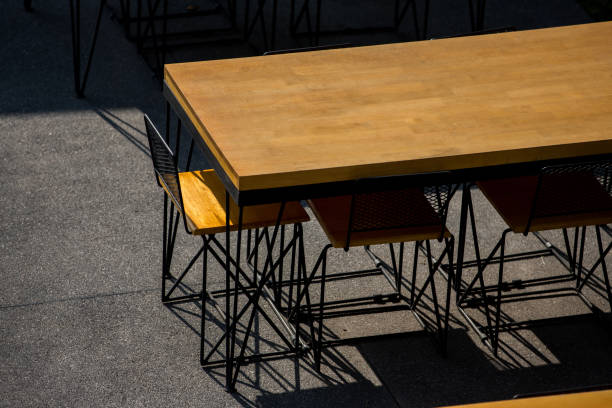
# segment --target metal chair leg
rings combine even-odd
[[[447,255],[448,263],[448,276],[446,288],[446,294],[443,326],[443,330],[441,334],[441,352],[443,356],[447,356],[448,332],[449,320],[451,296],[451,289],[454,276],[453,270],[454,238],[451,237],[450,239],[446,239],[446,245],[448,249]]]
[[[495,315],[495,326],[493,334],[489,328],[489,335],[492,343],[493,353],[496,357],[498,355],[499,337],[499,329],[500,323],[502,290],[503,278],[504,255],[505,245],[506,236],[509,230],[505,230],[503,234],[501,240],[500,250],[499,271],[497,290],[496,306]]]
[[[612,311],[612,294],[611,287],[608,274],[607,267],[605,260],[605,252],[603,248],[601,236],[600,226],[596,226],[596,231],[599,253],[600,257],[600,261],[605,284],[608,301],[610,308],[611,313]]]
[[[202,281],[201,304],[201,311],[200,352],[200,364],[203,365],[204,363],[205,352],[206,338],[205,321],[206,323],[206,307],[208,299],[207,284],[207,263],[208,243],[207,239],[203,235],[203,243],[202,266]]]
[[[81,17],[80,8],[80,0],[70,0],[71,29],[72,35],[73,57],[74,82],[76,94],[78,98],[83,98],[86,85],[97,41],[99,30],[103,9],[107,0],[100,0],[98,12],[88,58],[85,69],[81,77],[81,26],[80,21]]]
[[[323,318],[325,295],[326,262],[327,255],[327,251],[328,250],[324,249],[324,253],[321,265],[321,284],[319,304],[318,328],[318,332],[316,344],[315,361],[316,370],[320,373],[321,364],[322,348],[323,322]]]

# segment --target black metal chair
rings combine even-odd
[[[452,279],[454,239],[445,225],[449,202],[456,189],[450,185],[439,185],[424,188],[414,183],[414,175],[358,180],[354,186],[354,193],[336,197],[310,199],[309,204],[330,241],[322,250],[310,274],[298,299],[308,294],[311,285],[318,271],[320,283],[319,303],[302,307],[311,322],[317,321],[316,333],[312,323],[311,332],[316,368],[320,369],[322,349],[325,344],[323,337],[323,318],[341,315],[376,313],[406,309],[412,310],[420,324],[428,331],[435,327],[441,352],[445,353],[446,349],[449,309],[450,287]],[[358,272],[327,275],[327,252],[332,248],[341,248],[346,251],[355,246],[363,246],[379,270],[392,286],[393,294],[329,301],[325,297],[326,282],[339,276],[359,278],[363,276]],[[403,293],[404,242],[415,242],[412,276],[409,295]],[[440,307],[434,276],[445,256],[448,261],[446,271],[447,275],[446,302]],[[417,307],[423,302],[425,290],[429,287],[431,292],[435,322],[419,313]],[[427,257],[429,273],[423,285],[417,288],[417,268],[419,252],[424,252]],[[371,251],[370,245],[388,244],[391,260],[391,266]],[[432,255],[430,240],[444,241],[444,248],[437,261]],[[343,307],[353,309],[338,313],[338,309]],[[399,252],[396,258],[396,251],[393,244],[399,244]],[[377,306],[368,309],[367,304]],[[334,309],[329,314],[327,308]],[[416,187],[400,187],[412,185]]]
[[[606,297],[612,311],[612,296],[605,258],[612,247],[612,243],[604,249],[601,237],[601,231],[605,224],[612,222],[612,200],[610,189],[612,170],[612,161],[608,160],[597,162],[561,164],[544,167],[537,175],[481,181],[477,183],[478,187],[500,215],[508,227],[487,257],[481,258],[469,187],[464,189],[464,204],[469,212],[476,260],[464,263],[458,258],[457,273],[457,302],[459,309],[472,327],[478,331],[482,339],[492,350],[494,354],[498,354],[501,319],[501,304],[505,301],[529,300],[566,294],[569,290],[561,287],[512,293],[506,292],[568,281],[575,281],[575,287],[569,289],[571,293],[575,293],[593,312],[600,312],[582,293],[585,284],[598,289]],[[504,281],[504,264],[509,261],[539,257],[545,255],[555,255],[568,270],[568,274],[522,280]],[[543,250],[511,255],[505,253],[506,236],[511,232],[525,235],[532,233],[547,247]],[[595,226],[599,259],[588,269],[583,266],[586,226]],[[539,231],[562,229],[565,247],[565,253],[540,236]],[[472,307],[484,309],[486,327],[478,326],[463,309]],[[498,263],[497,284],[486,285],[483,276],[485,269],[493,263]],[[470,280],[462,283],[462,276],[464,267],[476,267],[476,272]],[[593,275],[598,266],[602,268],[603,282],[594,282]],[[570,245],[569,228],[574,228],[573,241]],[[488,308],[493,305],[493,316]]]
[[[341,43],[339,44],[335,44],[325,45],[319,46],[305,47],[291,49],[275,50],[267,51],[262,55],[267,56],[285,54],[299,53],[304,52],[319,51],[344,48],[349,48],[353,46],[351,43]]]
[[[468,0],[470,16],[470,20],[472,31],[482,31],[484,28],[485,14],[486,4],[486,0]]]
[[[207,367],[226,365],[226,378],[228,390],[233,390],[241,364],[284,355],[280,352],[244,356],[256,311],[267,321],[287,347],[289,353],[297,354],[302,351],[297,337],[298,325],[294,328],[281,321],[282,330],[274,322],[267,311],[259,305],[260,296],[268,301],[274,312],[279,316],[275,300],[264,287],[275,274],[284,257],[291,252],[293,258],[298,251],[299,258],[303,260],[302,223],[310,219],[298,201],[246,207],[240,212],[214,170],[192,171],[179,172],[174,155],[149,118],[145,115],[145,124],[157,183],[165,191],[164,204],[162,274],[162,302],[171,304],[178,302],[202,300],[200,363]],[[255,234],[255,242],[247,241],[247,264],[252,266],[253,276],[249,276],[241,267],[240,244],[236,250],[236,257],[230,255],[229,244],[226,249],[216,238],[215,234],[225,232],[226,244],[230,239],[230,231],[236,231],[240,242],[241,228],[247,230],[278,226],[293,224],[293,237],[278,250],[278,255],[273,259],[272,248],[266,234]],[[171,265],[179,218],[182,218],[186,232],[191,235],[202,236],[203,244],[179,276],[171,274]],[[225,323],[225,332],[217,341],[209,352],[205,353],[206,338],[205,334],[206,306],[210,301]],[[207,287],[207,255],[214,257],[226,270],[226,286],[224,290],[210,292]],[[203,261],[202,280],[202,291],[171,297],[176,290],[187,292],[181,282],[201,255]],[[239,356],[234,354],[236,339],[236,326],[241,317],[247,315],[248,307],[252,308]],[[211,361],[211,357],[219,348],[225,339],[226,360]],[[263,269],[257,268],[258,248],[263,245],[266,252],[266,262]],[[238,312],[238,294],[248,299]],[[218,302],[216,298],[224,298],[225,308]],[[166,286],[169,281],[173,285],[167,290]],[[234,282],[234,289],[230,289],[230,282]],[[229,301],[233,295],[233,309]],[[289,334],[290,340],[283,330]]]
[[[322,32],[321,29],[322,0],[316,0],[314,23],[312,21],[310,7],[310,0],[303,0],[298,5],[295,0],[291,0],[290,9],[290,33],[296,36],[298,28],[304,20],[306,24],[307,33],[311,40],[311,45],[319,45],[320,36]],[[419,26],[417,7],[415,0],[395,0],[394,7],[393,25],[388,27],[367,27],[358,29],[344,30],[347,33],[386,31],[392,30],[397,31],[405,18],[409,9],[412,8],[413,20],[418,39],[426,38],[430,0],[425,0],[424,23],[422,32]],[[342,31],[336,31],[335,33]]]
[[[494,28],[475,31],[468,33],[457,34],[446,36],[432,37],[428,39],[433,40],[466,37],[484,35],[497,34],[517,31],[516,27],[512,26],[506,26],[504,27],[498,27]]]
[[[242,39],[236,28],[236,7],[235,0],[226,0],[223,7],[222,2],[216,2],[212,5],[202,9],[197,5],[192,5],[181,11],[168,0],[137,0],[134,11],[130,0],[120,0],[121,16],[120,20],[123,24],[126,36],[135,42],[139,53],[144,55],[151,68],[161,81],[163,77],[163,68],[166,63],[169,51],[173,50],[179,47],[209,44],[219,41],[228,42],[228,41],[241,42]],[[195,29],[187,30],[176,28],[186,26],[175,22],[216,17],[228,20],[224,27]],[[150,54],[152,61],[147,58]]]

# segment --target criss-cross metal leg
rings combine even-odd
[[[612,248],[612,242],[605,249],[601,241],[600,226],[595,228],[598,236],[599,259],[587,270],[583,265],[586,227],[576,227],[571,235],[567,228],[562,230],[565,253],[548,241],[538,232],[533,233],[545,247],[545,249],[516,254],[505,254],[505,244],[507,233],[512,232],[510,228],[506,229],[499,240],[486,258],[481,258],[470,190],[466,184],[463,190],[459,237],[459,248],[457,256],[457,269],[455,289],[457,293],[456,302],[459,310],[469,324],[478,334],[483,342],[496,356],[499,349],[499,333],[502,327],[509,326],[501,323],[501,305],[504,300],[513,301],[535,299],[566,295],[568,291],[577,296],[594,312],[599,311],[581,292],[584,287],[592,278],[593,273],[600,265],[604,273],[604,283],[607,297],[611,307],[608,276],[605,267],[605,258]],[[567,269],[568,273],[556,276],[513,281],[507,282],[503,281],[504,263],[508,261],[533,259],[542,256],[554,256]],[[464,251],[468,217],[470,217],[475,256],[475,261],[464,261]],[[515,289],[524,289],[528,287],[559,283],[576,280],[575,288],[557,288],[527,291],[516,294],[504,294]],[[486,286],[483,278],[485,269],[496,262],[499,266],[497,284]],[[486,317],[486,324],[484,328],[474,322],[466,312],[465,308],[482,308]],[[466,267],[476,267],[476,273],[469,283],[462,281],[462,269]],[[489,309],[491,305],[494,311],[492,317]],[[489,295],[492,291],[496,295]]]
[[[310,45],[314,45],[314,40],[310,12],[309,4],[309,0],[303,0],[300,7],[296,7],[296,0],[291,0],[290,11],[290,32],[293,36],[297,34],[297,30],[302,20],[305,19],[306,25],[307,33],[310,39]]]
[[[430,241],[425,241],[425,245],[420,241],[415,242],[412,279],[410,287],[410,300],[411,309],[416,319],[425,331],[429,331],[431,324],[428,325],[425,321],[426,317],[418,311],[418,307],[424,296],[426,289],[430,287],[431,299],[435,319],[434,324],[436,329],[434,333],[434,340],[436,340],[441,354],[445,356],[447,351],[448,326],[450,307],[450,297],[451,289],[454,279],[454,239],[452,236],[448,238],[444,238],[444,248],[438,259],[434,257],[431,248]],[[417,290],[417,272],[419,252],[423,252],[427,259],[428,271],[428,275],[423,285]],[[445,302],[441,307],[434,279],[437,272],[440,272],[446,280],[446,285]],[[443,266],[442,263],[445,257],[448,263]]]
[[[225,289],[217,294],[213,293],[201,294],[203,300],[213,304],[224,320],[224,332],[210,350],[205,350],[206,341],[202,336],[200,363],[205,367],[225,366],[226,387],[229,392],[234,392],[241,365],[266,359],[292,355],[297,356],[306,348],[299,338],[299,320],[293,325],[285,318],[276,306],[275,286],[268,288],[273,276],[277,275],[278,271],[286,256],[297,250],[299,258],[303,258],[302,228],[300,224],[295,224],[293,237],[274,256],[274,245],[280,241],[279,237],[281,229],[280,223],[285,204],[282,202],[277,221],[268,243],[263,239],[264,233],[255,232],[255,241],[247,245],[251,247],[246,256],[248,266],[253,269],[254,276],[250,276],[241,268],[242,206],[239,210],[234,257],[230,255],[232,246],[228,226],[225,235],[225,245],[223,245],[212,236],[204,242],[203,253],[211,255],[224,267],[226,275]],[[261,316],[270,326],[288,349],[279,351],[246,356],[248,345],[256,315]],[[256,268],[257,247],[263,243],[266,245],[266,258],[262,271]],[[223,360],[210,361],[212,356],[218,349],[225,342],[225,356]],[[238,328],[243,317],[249,315],[242,339],[238,335]],[[261,299],[266,300],[276,320],[259,304]],[[306,263],[299,259],[298,274],[302,274]],[[223,296],[225,301],[224,307],[219,307],[216,297]],[[239,296],[246,296],[247,302],[239,308]],[[202,318],[206,320],[204,304]],[[229,194],[226,198],[229,207]],[[299,300],[295,307],[300,308]],[[229,226],[229,214],[226,221]],[[202,322],[203,331],[206,325]],[[249,263],[251,256],[254,260]]]
[[[166,302],[170,300],[170,295],[180,283],[182,279],[193,265],[201,253],[201,251],[192,259],[188,266],[181,275],[179,279],[174,278],[170,271],[171,269],[172,259],[179,221],[180,219],[180,213],[176,210],[173,202],[172,202],[165,193],[164,196],[163,236],[162,263],[162,289],[161,298],[162,302]],[[170,292],[166,294],[166,286],[167,280],[172,280],[175,282]]]
[[[429,14],[430,4],[430,0],[425,0],[423,26],[422,31],[420,28],[416,0],[395,0],[394,27],[395,31],[398,31],[401,24],[405,18],[410,7],[412,10],[413,22],[417,40],[421,40],[427,37]]]
[[[484,26],[485,13],[486,5],[486,0],[468,0],[469,5],[470,19],[472,31],[479,31],[483,30]]]
[[[327,279],[342,279],[355,273],[340,273],[328,275],[327,270],[327,253],[333,246],[328,243],[322,250],[309,275],[305,274],[305,268],[300,268],[305,275],[297,281],[303,288],[297,290],[297,298],[298,308],[301,298],[309,296],[309,289],[315,279],[319,278],[319,297],[318,304],[311,305],[310,299],[307,299],[307,309],[305,314],[309,320],[310,338],[313,343],[313,354],[315,369],[320,371],[322,359],[322,349],[328,344],[340,344],[352,339],[342,339],[329,342],[323,339],[324,320],[326,316],[340,316],[356,314],[379,313],[385,311],[411,310],[425,329],[427,325],[422,320],[417,312],[416,307],[428,286],[432,290],[434,302],[434,311],[436,315],[436,336],[435,340],[439,341],[442,354],[446,352],[447,331],[449,316],[449,309],[450,289],[453,279],[453,258],[454,238],[445,239],[445,248],[439,259],[432,262],[433,256],[429,257],[429,265],[430,275],[425,283],[416,294],[414,279],[411,290],[411,298],[405,297],[402,293],[402,281],[405,243],[400,243],[398,253],[393,244],[388,244],[391,261],[391,266],[375,254],[368,246],[363,247],[376,266],[376,275],[382,274],[394,290],[394,294],[330,301],[326,301],[325,296]],[[441,269],[442,260],[445,256],[448,260],[449,269],[446,293],[446,302],[444,306],[439,306],[435,284],[433,280],[434,274]],[[367,304],[383,304],[389,301],[395,305],[363,309],[359,308],[353,310],[334,312],[333,309],[361,306]],[[301,318],[300,310],[292,308],[289,312],[289,320]],[[333,312],[325,312],[328,306]],[[316,317],[313,316],[313,308],[316,312]],[[316,327],[311,323],[316,320]],[[418,247],[414,250],[418,255]],[[404,305],[396,305],[403,301]],[[419,257],[414,257],[417,262]],[[371,274],[360,275],[367,276]]]
[[[415,0],[396,0],[394,4],[394,11],[392,23],[390,26],[367,27],[325,31],[328,34],[372,32],[398,32],[400,26],[406,17],[410,9],[412,9],[413,22],[417,40],[425,39],[427,35],[430,5],[430,0],[425,0],[423,28],[420,28],[418,8]],[[320,36],[325,33],[321,30],[322,0],[316,0],[314,7],[314,23],[311,22],[310,5],[310,0],[304,0],[297,5],[296,0],[291,0],[290,9],[290,31],[292,35],[307,34],[309,38],[311,46],[318,46],[320,42]],[[303,20],[306,24],[306,32],[302,33],[298,33],[298,29]]]
[[[74,84],[77,97],[83,98],[86,84],[90,70],[97,41],[99,30],[103,9],[107,0],[100,0],[97,17],[89,50],[89,53],[84,72],[81,71],[81,0],[69,0],[70,10],[73,57]]]

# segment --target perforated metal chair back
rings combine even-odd
[[[581,214],[612,212],[612,198],[611,194],[612,174],[612,160],[595,162],[566,164],[543,167],[539,175],[531,209],[525,233],[529,232],[530,227],[534,218],[571,216]]]
[[[497,34],[518,31],[514,26],[508,26],[506,27],[501,27],[481,30],[473,31],[469,33],[464,33],[451,35],[447,36],[431,37],[430,40],[434,40],[456,38],[474,36],[493,34]]]
[[[351,234],[357,232],[369,232],[383,230],[431,226],[440,226],[439,241],[444,237],[446,220],[449,203],[457,187],[450,184],[439,184],[441,185],[398,188],[380,191],[354,193],[351,198],[349,221],[345,249],[349,249]],[[373,185],[387,182],[390,178],[375,178],[356,181],[356,191],[360,190],[359,184],[368,184]]]
[[[353,47],[352,43],[341,43],[337,44],[333,44],[317,46],[306,47],[290,49],[276,50],[267,51],[262,55],[266,56],[286,54],[306,52],[327,50]]]
[[[178,171],[176,161],[172,152],[164,140],[161,135],[146,113],[144,116],[145,126],[155,173],[156,181],[163,184],[164,188],[180,211],[184,214]]]

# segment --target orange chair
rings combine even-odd
[[[322,349],[324,345],[323,334],[323,322],[327,307],[337,308],[344,305],[350,308],[370,302],[376,304],[391,302],[391,306],[352,310],[357,314],[398,310],[398,303],[403,301],[407,307],[416,313],[426,288],[430,287],[435,315],[435,325],[442,353],[446,351],[450,288],[452,277],[454,239],[445,225],[449,202],[456,188],[449,185],[437,185],[433,187],[412,187],[398,188],[397,186],[408,185],[404,181],[414,180],[407,176],[358,180],[355,185],[355,193],[337,197],[310,199],[309,204],[330,242],[323,249],[305,285],[304,291],[308,291],[316,274],[320,270],[320,284],[319,303],[312,308],[319,309],[316,316],[309,310],[311,320],[318,320],[317,333],[312,333],[316,367],[320,369]],[[341,248],[346,251],[355,246],[363,246],[392,286],[394,291],[391,295],[376,295],[370,299],[360,298],[326,301],[325,290],[327,279],[327,253],[330,248]],[[409,297],[402,293],[402,278],[404,247],[405,242],[415,242],[412,282]],[[448,274],[445,303],[440,306],[434,276],[445,256],[448,260],[447,269]],[[418,289],[416,281],[418,256],[421,251],[426,253],[429,269],[429,274],[423,286]],[[387,264],[370,250],[370,245],[388,244],[393,265]],[[438,260],[434,260],[431,252],[430,239],[444,242],[444,248]],[[399,243],[399,260],[397,260],[393,243]],[[418,315],[419,322],[430,328]]]

